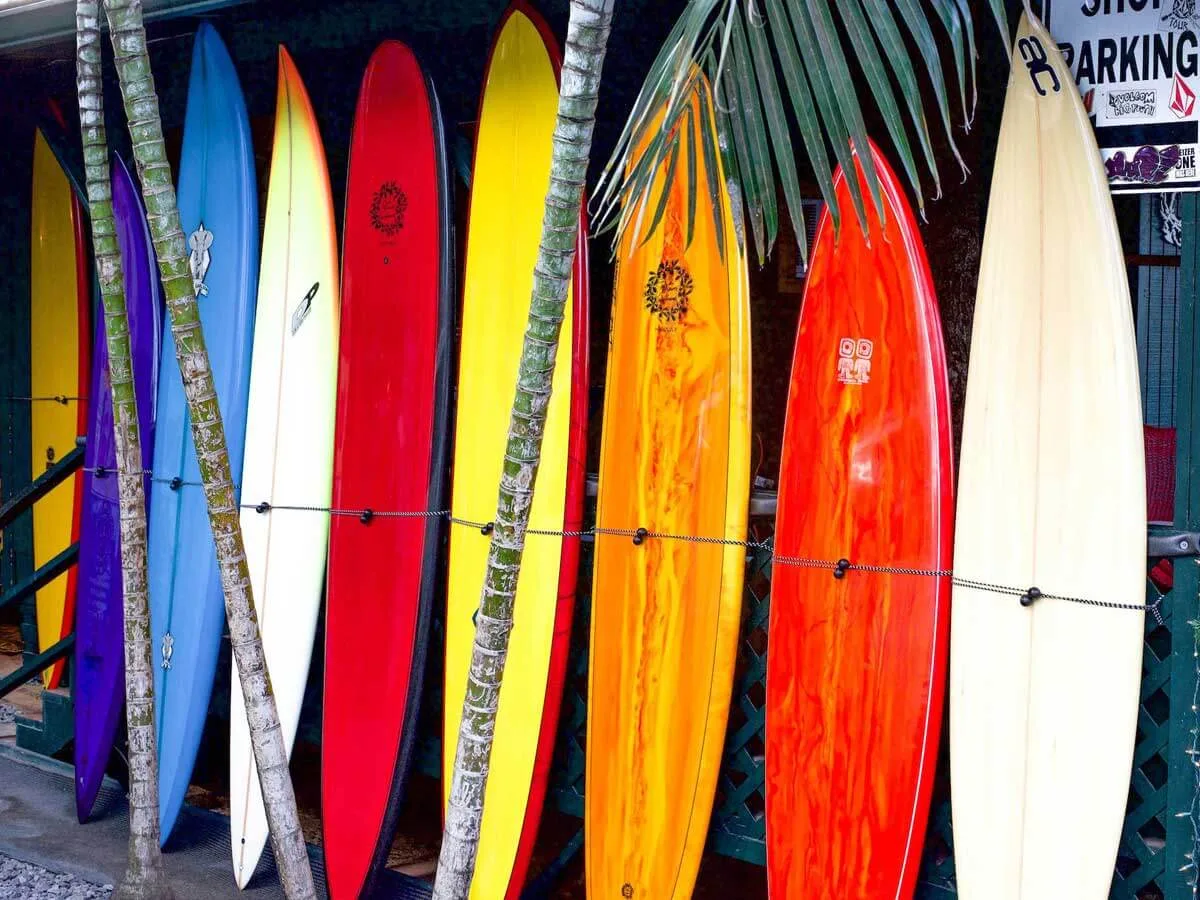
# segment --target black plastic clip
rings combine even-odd
[[[170,490],[174,491],[178,491],[182,485],[182,477],[176,476],[170,480],[169,485]]]
[[[367,508],[362,511],[359,517],[361,523],[365,525],[369,525],[375,514],[371,509]]]
[[[267,501],[262,501],[255,507],[255,511],[260,514],[263,514],[271,510],[271,506]]]
[[[1033,605],[1035,601],[1043,596],[1041,591],[1036,587],[1029,587],[1026,591],[1020,598],[1020,604],[1024,607],[1029,607]]]
[[[105,478],[110,472],[105,466],[99,465],[95,467],[94,474],[96,478],[101,479]]]
[[[489,522],[482,526],[480,529],[481,534],[486,536],[491,534],[494,530],[494,522]]]
[[[832,574],[835,579],[843,579],[851,567],[851,562],[845,558],[841,558],[837,562]]]
[[[632,539],[633,545],[642,545],[649,535],[649,530],[643,527],[639,527]]]

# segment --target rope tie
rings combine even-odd
[[[76,396],[60,395],[34,396],[21,396],[9,395],[0,398],[0,400],[10,402],[24,402],[28,403],[45,402],[51,402],[60,404],[65,406],[72,402],[82,402],[85,398]]]
[[[657,532],[647,527],[621,528],[595,526],[590,528],[525,528],[526,535],[575,539],[605,536],[629,539],[634,546],[641,547],[653,541],[671,541],[710,546],[735,547],[765,553],[772,565],[828,571],[835,580],[844,580],[852,573],[894,575],[950,579],[954,586],[1016,598],[1021,606],[1028,609],[1046,600],[1068,602],[1098,608],[1149,612],[1159,624],[1163,624],[1160,608],[1163,596],[1151,603],[1124,603],[1046,592],[1035,586],[1015,587],[958,576],[952,570],[856,563],[845,557],[836,560],[776,554],[772,540],[758,541],[734,538]],[[495,533],[496,521],[478,521],[453,515],[452,510],[378,510],[370,507],[350,508],[295,504],[275,504],[265,500],[256,503],[243,503],[240,508],[262,515],[274,512],[304,512],[355,518],[364,526],[369,526],[378,519],[446,519],[450,524],[475,530],[485,537]],[[184,486],[203,486],[201,482],[186,481],[179,476],[169,478],[153,477],[152,482],[166,484],[173,492]],[[100,479],[116,473],[115,469],[103,466],[83,468]],[[143,475],[152,476],[151,470],[141,470]]]

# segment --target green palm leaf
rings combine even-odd
[[[923,215],[924,207],[919,177],[902,116],[873,36],[858,0],[838,4],[845,30],[869,83],[907,176],[916,189],[918,206]],[[925,154],[925,161],[940,193],[937,169],[931,146],[926,141],[922,147]],[[914,105],[918,113],[920,109],[918,96]]]
[[[869,101],[878,109],[902,169],[922,208],[922,188],[914,137],[938,197],[940,181],[912,49],[920,56],[933,89],[933,101],[953,154],[966,172],[954,138],[947,77],[938,49],[938,32],[947,40],[964,125],[969,124],[976,101],[974,21],[969,0],[689,0],[652,65],[594,195],[593,210],[597,231],[633,229],[643,239],[660,225],[668,179],[653,177],[669,165],[673,177],[685,172],[689,187],[687,235],[694,235],[699,159],[710,173],[719,154],[730,185],[739,237],[746,231],[752,236],[760,264],[770,252],[778,233],[780,191],[796,234],[804,234],[799,171],[793,154],[802,148],[837,228],[842,223],[833,188],[833,162],[856,174],[851,148],[865,150],[868,138],[862,104]],[[879,180],[869,153],[859,155],[861,176],[846,179],[857,220],[866,223],[866,198],[882,213]],[[716,108],[716,125],[691,113],[691,92],[706,89],[695,73],[707,75]],[[1008,41],[1008,26],[1003,0],[987,0],[996,25]],[[719,222],[719,187],[709,181],[708,199]],[[689,135],[680,166],[679,134]],[[862,77],[855,80],[851,63],[856,62]]]
[[[778,226],[775,183],[761,100],[758,93],[748,41],[738,5],[734,4],[731,25],[733,51],[726,78],[721,85],[729,88],[729,106],[721,111],[733,121],[731,132],[734,138],[743,175],[743,192],[760,265],[764,262],[767,249],[774,241]]]
[[[770,139],[774,154],[774,161],[791,219],[802,227],[803,217],[801,190],[794,155],[791,151],[789,126],[776,75],[776,69],[768,40],[765,22],[753,4],[748,9],[747,33],[753,56],[753,65],[770,134]],[[768,234],[765,253],[769,254],[777,235],[777,227],[772,227]],[[759,262],[763,262],[764,249],[760,247]]]
[[[833,101],[828,121],[840,120],[840,135],[831,129],[836,154],[847,177],[847,184],[858,211],[858,219],[863,231],[867,231],[867,220],[862,211],[862,202],[858,197],[863,183],[857,178],[851,148],[858,148],[858,160],[862,165],[875,207],[882,219],[884,210],[873,159],[867,148],[866,132],[851,76],[841,49],[840,41],[833,26],[827,2],[820,0],[810,3],[793,0],[788,5],[796,33],[801,42],[816,47],[817,52],[806,57],[811,82],[817,87],[818,100],[824,94]],[[828,206],[836,206],[836,198],[827,198]]]
[[[959,17],[959,8],[950,0],[929,0],[951,39],[964,121],[969,122],[973,114],[973,108],[969,110],[966,87],[966,67],[968,60],[963,31]],[[973,54],[968,61],[973,62]]]

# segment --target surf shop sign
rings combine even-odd
[[[1197,162],[1200,122],[1200,4],[1195,0],[1044,0],[1044,18],[1074,76],[1095,129],[1112,192],[1128,192],[1200,190]]]

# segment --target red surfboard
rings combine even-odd
[[[375,50],[362,81],[352,134],[343,241],[341,318],[333,495],[334,509],[373,511],[360,516],[334,515],[331,523],[327,599],[322,754],[322,792],[325,869],[333,898],[366,895],[387,857],[412,756],[430,620],[438,578],[444,523],[441,518],[383,516],[383,511],[445,510],[454,306],[448,177],[441,115],[434,88],[409,48],[390,40]]]
[[[852,211],[843,171],[835,174],[842,232],[836,236],[827,210],[822,215],[812,256],[793,360],[782,454],[769,633],[766,710],[766,801],[768,878],[772,900],[880,900],[913,896],[924,837],[941,724],[948,631],[949,577],[893,571],[823,568],[803,564],[802,559],[925,571],[949,571],[952,559],[953,474],[948,382],[937,301],[917,225],[895,175],[876,148],[871,148],[883,189],[886,225],[871,211],[869,246]]]

